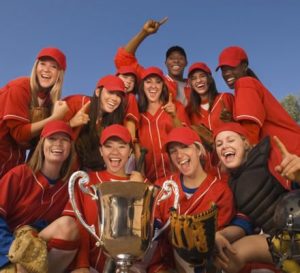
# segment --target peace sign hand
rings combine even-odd
[[[279,173],[284,177],[292,181],[295,181],[300,183],[300,157],[294,154],[289,153],[285,146],[276,135],[273,138],[276,144],[279,149],[282,156],[282,160],[280,164],[275,167],[275,171]]]

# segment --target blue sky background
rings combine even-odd
[[[137,57],[144,66],[159,66],[166,72],[164,64],[166,49],[173,45],[179,45],[185,48],[188,55],[189,64],[198,61],[204,61],[214,70],[217,64],[218,56],[223,48],[232,45],[239,45],[247,51],[250,61],[250,66],[270,91],[280,100],[288,94],[300,95],[300,76],[299,72],[300,52],[300,0],[188,0],[184,1],[174,0],[153,0],[149,1],[137,0],[105,0],[2,0],[0,4],[0,26],[2,39],[0,45],[0,86],[8,81],[19,76],[29,75],[36,55],[42,47],[57,46],[67,54],[67,68],[63,96],[76,93],[92,94],[97,80],[104,75],[115,72],[113,58],[118,47],[127,43],[130,38],[140,30],[147,19],[152,18],[158,20],[166,16],[170,17],[168,22],[162,26],[156,35],[148,37],[137,51]],[[229,91],[220,74],[215,71],[214,75],[219,91]]]

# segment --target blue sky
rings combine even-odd
[[[185,1],[173,0],[153,0],[149,1],[137,0],[105,0],[3,0],[0,4],[0,24],[2,40],[0,44],[0,86],[19,76],[29,75],[35,58],[41,47],[56,46],[63,50],[67,56],[67,68],[63,96],[77,93],[92,94],[97,80],[104,75],[115,72],[113,60],[117,48],[125,43],[141,29],[146,20],[152,18],[158,20],[166,16],[170,17],[168,22],[160,28],[159,32],[145,40],[136,53],[143,66],[159,66],[166,72],[164,64],[166,49],[173,45],[179,45],[185,48],[188,55],[189,64],[198,61],[204,61],[214,70],[217,64],[218,56],[223,48],[232,45],[239,45],[247,51],[251,67],[270,91],[280,100],[288,94],[300,95],[300,85],[299,65],[300,57],[300,0],[189,0]],[[215,72],[214,75],[219,91],[229,91],[219,73]]]

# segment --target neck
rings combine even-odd
[[[176,81],[180,81],[183,82],[184,80],[183,74],[177,75],[168,74],[170,78],[171,76],[171,78]]]
[[[194,174],[187,176],[183,176],[183,182],[186,187],[191,188],[196,188],[200,186],[206,178],[207,177],[207,173],[201,168],[199,168]]]
[[[62,163],[60,164],[48,162],[45,161],[41,170],[42,173],[47,177],[51,179],[56,179],[60,178],[60,172],[62,165]]]

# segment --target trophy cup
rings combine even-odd
[[[173,191],[175,196],[173,207],[177,210],[179,198],[179,191],[176,183],[172,180],[165,181],[161,189],[153,185],[146,183],[132,181],[124,182],[119,181],[107,182],[95,185],[87,186],[89,182],[89,178],[88,174],[82,171],[77,171],[71,175],[68,186],[70,199],[71,204],[78,219],[83,226],[96,238],[97,246],[102,247],[107,255],[115,261],[116,265],[116,271],[122,273],[129,272],[129,269],[134,262],[142,259],[151,243],[153,235],[153,230],[154,210],[157,203],[170,197]],[[77,207],[75,198],[74,189],[76,181],[78,181],[79,189],[86,194],[90,195],[93,200],[97,203],[100,222],[99,232],[97,236],[95,227],[91,226],[86,223]]]

